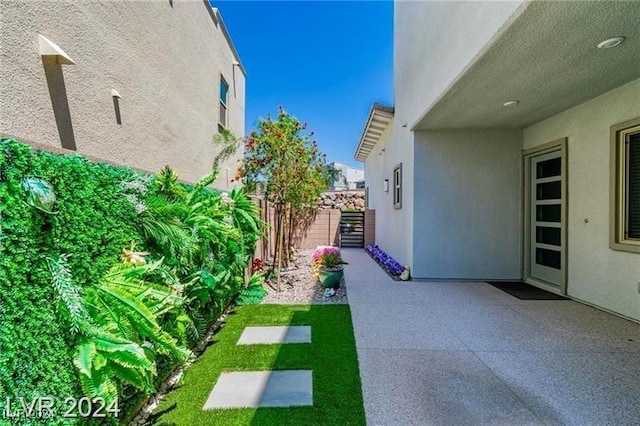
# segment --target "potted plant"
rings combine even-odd
[[[313,264],[314,274],[324,288],[331,288],[335,289],[339,287],[342,279],[344,270],[343,265],[348,263],[342,259],[339,248],[331,246],[319,246],[315,251],[313,255]]]

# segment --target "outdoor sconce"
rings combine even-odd
[[[38,35],[39,45],[39,51],[40,55],[44,58],[48,58],[52,59],[55,63],[59,64],[70,65],[75,65],[75,62],[55,43],[42,35]]]
[[[119,101],[120,103],[121,96],[117,90],[113,89],[111,91],[111,95],[113,100],[114,108],[116,118],[116,122],[119,126],[120,125],[122,124]]]
[[[383,186],[384,192],[389,192],[389,181],[388,179],[384,179],[384,182]]]

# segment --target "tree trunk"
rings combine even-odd
[[[290,260],[291,258],[291,249],[293,244],[294,224],[294,213],[292,208],[290,206],[289,211],[289,220],[287,244],[287,259]]]
[[[277,240],[278,244],[277,259],[277,283],[276,288],[277,292],[282,292],[281,279],[282,258],[283,244],[283,239],[284,235],[283,230],[282,210],[281,205],[277,207],[279,211],[277,215],[278,221],[278,227]]]

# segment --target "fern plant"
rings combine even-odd
[[[171,288],[147,281],[145,278],[162,267],[162,261],[136,267],[122,263],[114,266],[98,284],[86,287],[83,296],[73,284],[71,274],[66,263],[68,255],[61,255],[56,259],[48,257],[47,262],[52,280],[65,314],[72,324],[72,330],[80,334],[75,350],[73,363],[78,368],[81,386],[85,395],[90,398],[99,397],[110,403],[120,394],[120,384],[127,384],[145,392],[153,392],[153,378],[156,374],[156,358],[158,354],[166,355],[179,362],[183,362],[191,356],[191,352],[177,344],[176,340],[157,323],[163,315],[180,310],[186,300]]]
[[[48,257],[45,258],[52,279],[52,283],[56,293],[59,305],[58,312],[69,321],[71,334],[77,334],[81,329],[85,329],[90,320],[77,287],[73,284],[71,273],[69,269],[68,262],[69,254],[62,254],[56,258]]]

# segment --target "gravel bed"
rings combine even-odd
[[[276,292],[276,280],[273,278],[264,284],[268,294],[262,303],[271,304],[348,304],[346,288],[344,278],[335,295],[328,298],[323,297],[325,290],[317,281],[313,279],[311,269],[313,249],[297,251],[295,259],[290,265],[292,269],[282,273],[281,280],[282,288],[282,292]]]

